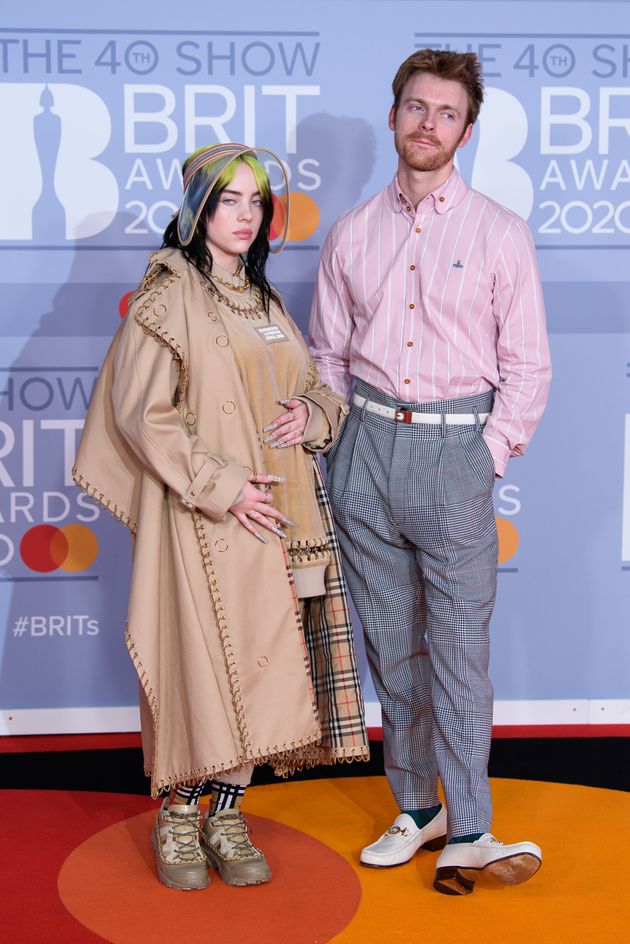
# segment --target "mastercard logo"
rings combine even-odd
[[[74,573],[88,569],[94,562],[98,554],[98,540],[90,528],[79,524],[69,524],[59,528],[52,525],[42,524],[29,529],[24,535],[20,543],[20,555],[23,562],[29,569],[41,573],[47,573],[57,570]]]

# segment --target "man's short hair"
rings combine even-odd
[[[462,53],[445,50],[422,49],[413,53],[400,65],[392,84],[394,98],[393,109],[397,111],[403,90],[408,80],[418,73],[428,73],[449,80],[459,82],[467,92],[468,104],[467,125],[476,122],[484,96],[482,71],[476,53]]]

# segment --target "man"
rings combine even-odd
[[[528,880],[541,865],[541,849],[531,841],[503,845],[490,834],[491,802],[487,771],[492,721],[492,687],[488,676],[489,624],[496,593],[497,539],[492,494],[495,476],[503,476],[509,457],[523,454],[544,409],[551,376],[542,295],[531,236],[524,220],[468,187],[453,166],[455,152],[469,141],[484,95],[480,67],[475,54],[420,49],[401,64],[393,83],[394,101],[388,118],[399,160],[394,182],[337,221],[324,246],[311,318],[313,351],[322,379],[351,401],[352,409],[330,459],[328,483],[350,587],[365,633],[368,658],[382,709],[386,774],[401,813],[390,828],[360,854],[364,865],[393,866],[409,860],[419,848],[441,849],[433,887],[447,895],[472,892],[476,875],[483,869],[508,885]],[[447,800],[444,810],[437,795],[438,774]]]

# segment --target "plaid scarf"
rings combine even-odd
[[[332,515],[318,461],[314,455],[313,459],[317,499],[332,558],[325,572],[326,596],[306,598],[304,622],[305,636],[316,700],[322,731],[322,744],[309,747],[309,752],[317,752],[316,764],[346,759],[369,759],[369,750],[365,724],[360,680],[357,667],[344,579],[342,574],[338,541],[335,533]]]

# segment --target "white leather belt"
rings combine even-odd
[[[409,424],[414,423],[432,425],[441,425],[442,419],[442,413],[433,413],[417,412],[396,408],[389,407],[367,399],[355,393],[352,400],[353,404],[368,411],[400,422]],[[474,425],[478,421],[482,426],[488,420],[490,413],[459,413],[455,414],[444,414],[445,425]]]

